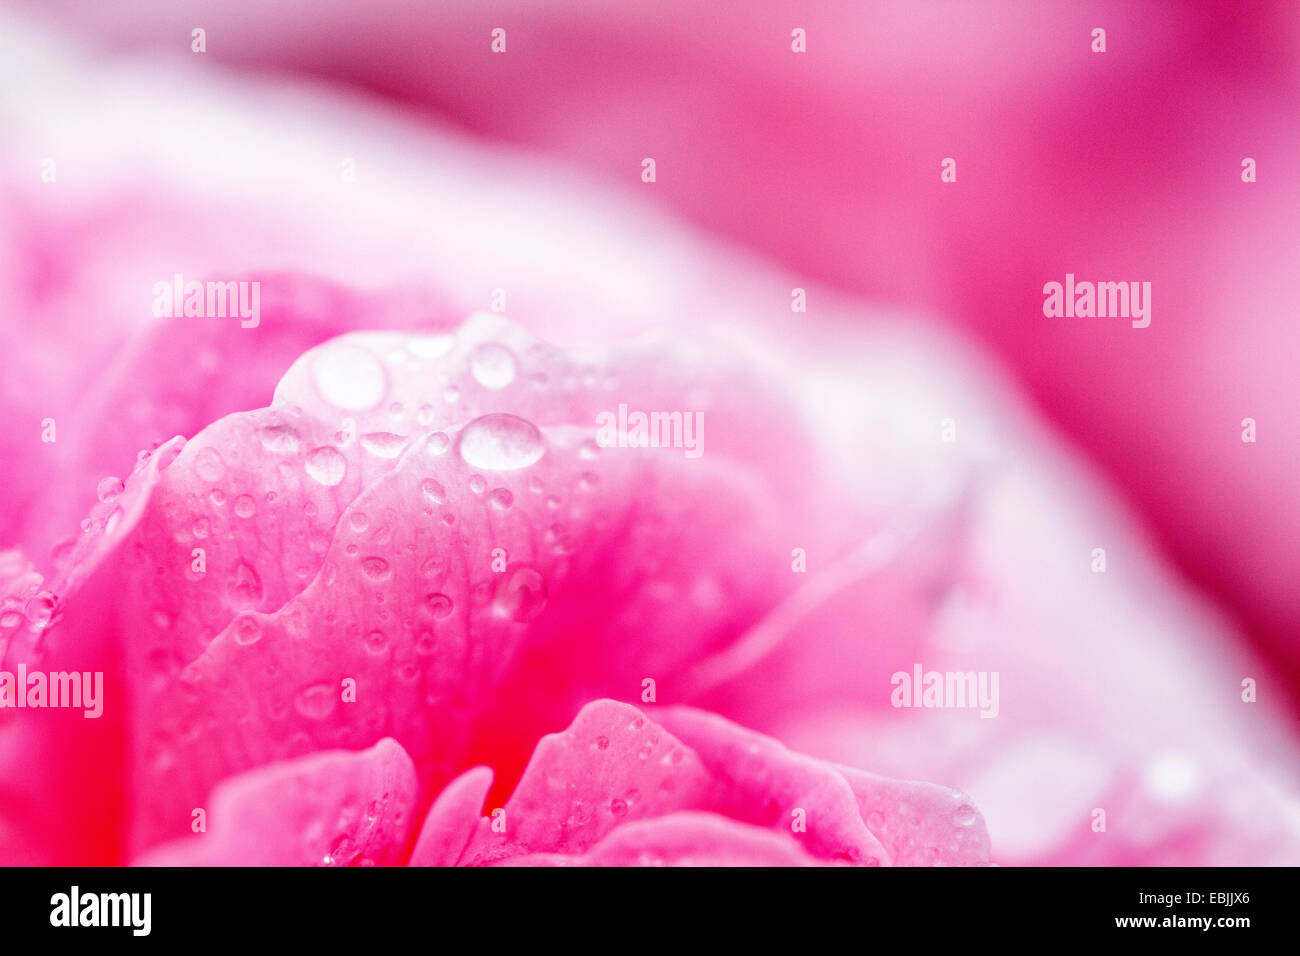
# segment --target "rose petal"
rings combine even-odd
[[[393,865],[403,860],[416,794],[415,769],[408,755],[395,741],[386,738],[364,752],[328,751],[261,768],[223,782],[212,793],[206,813],[207,833],[163,845],[140,861],[143,866],[222,866]]]

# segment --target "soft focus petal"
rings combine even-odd
[[[386,738],[364,752],[326,751],[252,771],[226,781],[213,791],[204,819],[208,832],[163,846],[139,861],[144,866],[306,866],[393,865],[403,861],[416,795],[414,767],[408,755],[392,740]]]

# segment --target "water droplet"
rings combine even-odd
[[[433,479],[424,479],[421,484],[421,490],[425,497],[435,504],[439,504],[443,503],[445,496],[445,490],[441,484]]]
[[[504,488],[496,488],[489,494],[489,499],[494,506],[501,510],[509,509],[513,503],[513,496],[510,491]]]
[[[480,475],[475,474],[471,476],[468,483],[471,491],[476,494],[481,495],[486,489],[486,480]]]
[[[976,822],[977,814],[973,807],[963,804],[957,808],[954,814],[954,821],[959,825],[967,827],[971,826]]]
[[[615,797],[610,804],[610,811],[613,816],[621,817],[627,814],[627,805],[625,801]]]
[[[228,582],[228,589],[233,603],[237,606],[244,606],[253,607],[260,603],[262,598],[262,586],[259,577],[254,569],[248,564],[244,562],[240,562],[235,569]]]
[[[294,702],[295,708],[299,714],[308,719],[318,720],[326,717],[334,710],[336,699],[336,693],[334,687],[329,684],[322,683],[309,686],[299,691],[295,696]]]
[[[356,511],[349,515],[348,522],[350,528],[356,533],[361,533],[365,531],[369,525],[369,518],[364,512]]]
[[[314,383],[320,396],[335,407],[351,411],[362,411],[375,408],[383,399],[387,391],[386,373],[379,359],[366,349],[345,343],[333,343],[324,347],[314,358],[312,368]]]
[[[545,444],[537,427],[525,419],[505,413],[491,413],[476,419],[465,426],[459,437],[459,454],[472,467],[493,471],[508,471],[524,468],[537,462],[545,453]]]
[[[100,501],[104,503],[109,503],[117,499],[124,492],[124,483],[120,478],[109,476],[100,480],[97,486],[97,495]]]
[[[368,557],[363,560],[362,565],[362,570],[367,576],[373,580],[382,580],[388,578],[391,574],[390,564],[384,559],[380,557]]]
[[[362,434],[360,441],[363,448],[371,454],[381,458],[388,459],[396,458],[400,454],[407,444],[407,439],[402,436],[386,432]]]
[[[430,427],[434,421],[435,415],[435,410],[432,405],[426,404],[420,407],[417,412],[417,423],[422,427]]]
[[[219,481],[225,475],[225,464],[219,452],[215,448],[207,447],[197,453],[194,465],[195,472],[202,481],[212,483]]]
[[[24,609],[25,616],[36,628],[46,628],[52,623],[57,600],[55,596],[46,591],[40,591],[29,600]]]
[[[579,457],[585,460],[593,460],[599,455],[600,447],[595,441],[589,439],[582,442],[578,449]]]
[[[441,593],[433,593],[426,596],[424,600],[425,605],[433,616],[438,619],[444,619],[451,614],[454,606],[451,598]]]
[[[233,634],[234,641],[241,646],[250,646],[262,638],[262,632],[260,626],[255,618],[248,616],[243,616],[236,621]]]
[[[598,750],[606,750],[609,746],[609,740],[607,736],[601,735],[596,738],[595,743]]]
[[[325,486],[330,487],[338,485],[344,478],[347,468],[347,462],[342,453],[332,446],[322,446],[309,454],[305,462],[305,470],[312,479]]]
[[[266,450],[279,454],[296,454],[299,449],[299,436],[296,430],[288,426],[267,426],[260,429],[258,433],[260,441]]]
[[[438,358],[448,353],[455,347],[456,341],[454,335],[442,333],[443,334],[411,335],[407,340],[407,348],[413,355],[423,358]]]
[[[234,510],[236,515],[241,518],[249,518],[253,516],[256,510],[255,503],[252,497],[248,495],[239,495],[234,504]]]
[[[366,636],[366,645],[368,650],[372,653],[382,653],[386,648],[388,644],[388,639],[386,634],[380,630],[373,630]]]
[[[540,573],[534,569],[526,566],[520,566],[502,580],[496,595],[495,606],[499,613],[519,622],[533,621],[544,610],[547,600],[547,591],[544,579]]]
[[[438,432],[431,435],[426,446],[428,454],[432,456],[438,456],[446,452],[450,445],[450,439],[444,432]]]
[[[460,397],[460,388],[454,385],[450,385],[445,389],[443,394],[444,402],[448,404],[454,404],[458,402]]]
[[[491,389],[501,389],[512,383],[516,376],[517,366],[514,354],[503,345],[488,342],[478,346],[471,355],[469,361],[471,374],[481,386]]]

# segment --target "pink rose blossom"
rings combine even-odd
[[[30,93],[0,102],[0,343],[15,361],[3,379],[0,670],[103,672],[103,716],[63,708],[0,709],[0,859],[16,863],[319,864],[1256,864],[1300,861],[1297,746],[1283,678],[1251,653],[1237,626],[1174,574],[1115,492],[972,343],[896,309],[883,311],[690,231],[645,197],[624,196],[550,160],[476,143],[334,90],[232,74],[208,62],[110,59],[89,70],[83,55],[6,12],[0,62]],[[260,283],[260,321],[154,315],[150,290],[175,275]],[[703,450],[601,446],[597,421],[620,409],[703,414]],[[967,708],[899,706],[894,678],[914,670],[999,675],[996,717]],[[33,177],[31,143],[58,155],[58,185]],[[878,264],[904,281],[927,270],[898,250]],[[341,158],[357,158],[358,180],[340,183]],[[796,285],[816,306],[789,311]],[[1261,688],[1256,703],[1241,700],[1244,678]],[[487,311],[500,288],[510,317]]]

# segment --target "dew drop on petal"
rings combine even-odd
[[[361,446],[368,452],[377,457],[387,459],[395,458],[400,455],[407,443],[407,439],[402,436],[386,432],[364,434],[360,438]]]
[[[345,343],[334,343],[325,346],[315,357],[312,364],[313,381],[320,396],[336,408],[352,411],[362,411],[375,408],[383,399],[387,391],[386,373],[379,359],[366,349]]]
[[[242,646],[248,646],[257,642],[262,636],[261,628],[256,619],[250,616],[246,616],[236,620],[232,637],[236,643]]]
[[[336,693],[334,687],[328,684],[321,683],[309,686],[299,691],[295,696],[294,702],[295,708],[300,715],[309,719],[318,720],[327,717],[334,709],[336,698]]]
[[[445,491],[442,485],[438,481],[431,479],[424,479],[421,483],[421,490],[424,496],[435,504],[439,504],[443,503],[445,496]]]
[[[456,339],[452,334],[439,333],[435,334],[413,335],[407,339],[407,348],[411,354],[421,358],[437,358],[447,354],[455,347]]]
[[[538,461],[545,453],[545,444],[537,427],[525,419],[505,413],[490,413],[471,421],[460,433],[458,446],[461,457],[472,467],[493,471],[510,471],[527,467]]]
[[[40,591],[29,600],[24,609],[24,613],[32,625],[38,628],[48,627],[53,620],[56,603],[56,598],[47,591]]]
[[[228,588],[233,603],[237,606],[254,607],[260,603],[262,598],[262,585],[259,577],[254,568],[245,562],[240,562],[236,567],[228,582]]]
[[[504,577],[498,588],[495,600],[495,607],[500,614],[519,622],[528,622],[540,615],[546,606],[547,592],[545,581],[542,575],[532,567],[522,566],[515,569],[508,575]]]
[[[214,483],[222,479],[225,473],[225,463],[217,450],[208,446],[197,453],[195,458],[194,469],[198,477],[205,482]]]
[[[476,381],[485,388],[494,389],[505,388],[515,380],[517,369],[517,364],[514,354],[506,346],[489,342],[479,346],[474,350],[469,359],[470,371]]]
[[[347,468],[347,462],[342,453],[332,446],[322,446],[309,454],[304,465],[306,472],[312,479],[325,486],[330,487],[338,485],[344,478]]]
[[[448,617],[452,612],[454,605],[450,597],[441,593],[432,593],[425,597],[424,602],[429,611],[435,618],[440,619]]]
[[[261,443],[266,450],[280,454],[297,454],[299,447],[299,436],[294,428],[287,426],[267,426],[259,429],[258,434]]]
[[[120,478],[111,476],[102,479],[98,482],[97,489],[97,495],[99,500],[104,503],[109,503],[117,499],[124,492],[124,484]]]
[[[389,563],[384,559],[380,557],[368,557],[362,561],[362,569],[366,576],[374,580],[384,580],[391,576],[391,571]]]

